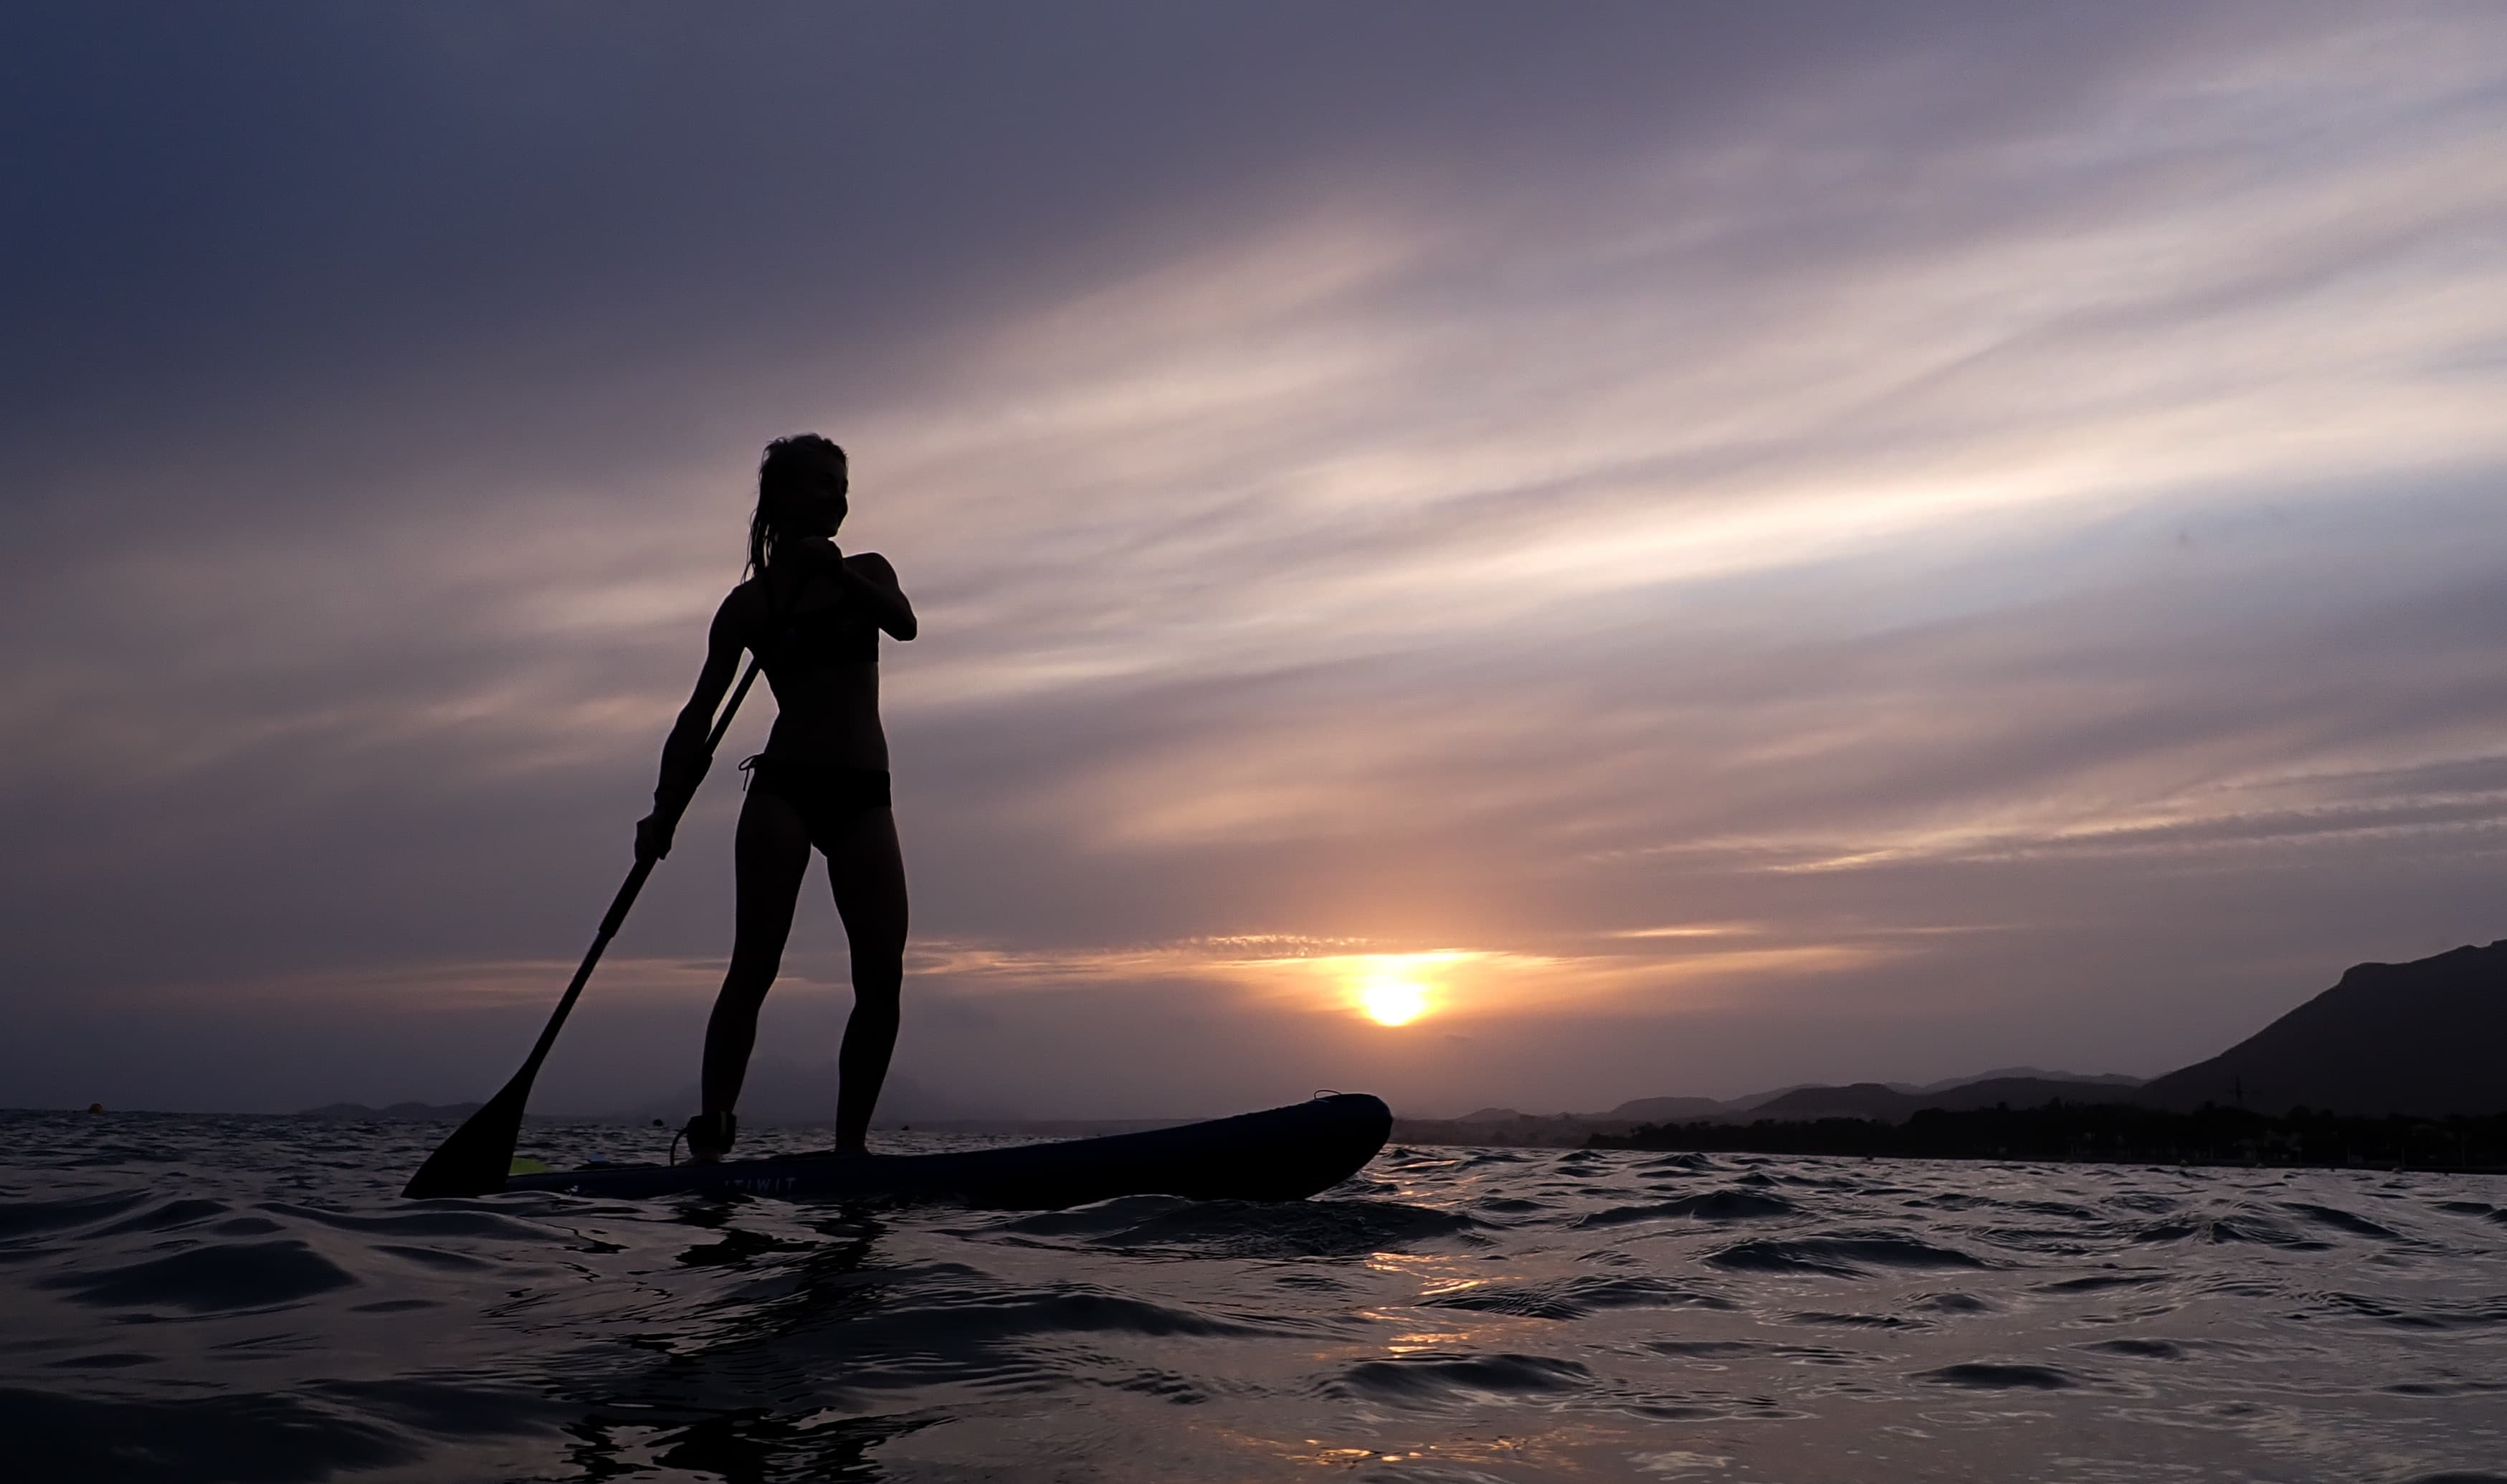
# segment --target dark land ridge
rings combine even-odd
[[[2027,1108],[1921,1109],[1903,1123],[1855,1117],[1646,1125],[1625,1134],[1594,1133],[1586,1147],[1677,1151],[2186,1165],[2307,1166],[2507,1172],[2507,1114],[2435,1119],[2399,1115],[2365,1117],[2296,1108],[2280,1117],[2215,1104],[2185,1111],[2123,1104],[2057,1102]]]
[[[1540,1117],[1493,1107],[1453,1120],[1399,1119],[1394,1137],[1408,1142],[1623,1146],[1873,1154],[1894,1140],[1908,1152],[1927,1140],[1964,1147],[2042,1147],[2073,1138],[2122,1140],[2134,1148],[2190,1149],[2226,1137],[2219,1124],[2172,1125],[2158,1115],[2193,1115],[2213,1104],[2265,1122],[2230,1142],[2286,1149],[2294,1139],[2313,1148],[2332,1137],[2318,1125],[2328,1115],[2358,1122],[2342,1136],[2359,1144],[2358,1163],[2389,1163],[2405,1157],[2403,1135],[2374,1132],[2381,1120],[2483,1120],[2507,1112],[2507,939],[2401,964],[2362,963],[2347,970],[2337,983],[2221,1054],[2149,1081],[2015,1068],[1925,1086],[1885,1083],[1793,1087],[1732,1100],[1668,1097],[1634,1100],[1606,1112]],[[1910,1125],[1927,1114],[2003,1113],[2058,1107],[2062,1132],[1980,1118],[1956,1127],[1933,1119],[1921,1137],[1873,1132]],[[2152,1119],[2083,1123],[2079,1109],[2099,1105],[2142,1111]],[[2303,1110],[2313,1134],[2303,1137],[2294,1122]]]

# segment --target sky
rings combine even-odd
[[[891,1115],[1198,1116],[1359,1088],[1424,1115],[2034,1067],[2154,1075],[2219,1051],[2363,962],[2507,936],[2507,11],[2489,3],[1411,4],[177,7],[79,2],[0,16],[0,1104],[244,1110],[484,1097],[518,1064],[615,889],[712,608],[738,577],[761,445],[818,429],[852,455],[847,549],[889,555],[923,622],[881,665],[914,923]],[[682,1094],[729,940],[736,774],[719,765],[559,1044],[534,1106],[596,1112]],[[830,1059],[849,1000],[842,927],[814,877],[761,1036],[761,1057],[805,1079]],[[772,716],[761,689],[723,749],[754,752]]]

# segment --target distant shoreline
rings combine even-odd
[[[2309,1168],[2507,1174],[2507,1114],[2433,1117],[2339,1115],[2299,1108],[2278,1117],[2212,1104],[2186,1113],[2121,1104],[2057,1103],[2035,1108],[1927,1109],[1902,1124],[1848,1118],[1735,1124],[1701,1121],[1592,1134],[1580,1147],[1641,1151],[2149,1165],[2167,1167]]]

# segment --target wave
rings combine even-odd
[[[1569,1224],[1576,1228],[1596,1228],[1650,1221],[1692,1218],[1707,1221],[1752,1220],[1802,1214],[1802,1209],[1787,1199],[1747,1190],[1732,1189],[1692,1194],[1665,1202],[1613,1207],[1580,1216]]]
[[[2186,1357],[2187,1351],[2177,1342],[2153,1339],[2119,1338],[2084,1345],[2084,1349],[2143,1359],[2180,1360]]]
[[[74,1302],[106,1308],[174,1308],[200,1313],[276,1307],[357,1285],[357,1279],[299,1240],[201,1246],[154,1259],[89,1272],[58,1275],[39,1280],[39,1286],[67,1293]]]
[[[162,1399],[104,1399],[0,1387],[0,1434],[9,1437],[12,1476],[33,1480],[130,1481],[134,1484],[288,1484],[328,1478],[345,1470],[406,1465],[425,1456],[425,1447],[396,1428],[344,1415],[286,1394],[246,1392]]]
[[[2325,1250],[2329,1244],[2302,1236],[2261,1214],[2198,1217],[2159,1223],[2136,1232],[2131,1240],[2142,1245],[2193,1241],[2215,1245],[2232,1244],[2253,1244],[2301,1250]]]
[[[1420,1354],[1393,1359],[1364,1361],[1348,1368],[1326,1389],[1327,1394],[1417,1405],[1428,1403],[1472,1403],[1491,1399],[1523,1398],[1587,1390],[1593,1385],[1593,1372],[1580,1362],[1538,1356],[1511,1354],[1470,1356]]]
[[[1951,1291],[1924,1295],[1910,1302],[1908,1307],[1915,1311],[1951,1315],[1971,1315],[1996,1312],[1997,1306],[1979,1296],[1962,1292]]]
[[[1845,1277],[1863,1277],[1871,1267],[1987,1269],[1993,1265],[1968,1252],[1908,1237],[1891,1235],[1860,1235],[1741,1242],[1707,1254],[1706,1261],[1720,1268],[1751,1272],[1804,1272]]]
[[[2492,1329],[2507,1326],[2507,1298],[2457,1301],[2426,1300],[2414,1304],[2344,1291],[2334,1291],[2323,1294],[2323,1306],[2336,1312],[2366,1318],[2386,1325],[2410,1329],[2440,1330]]]
[[[1608,1309],[1684,1307],[1728,1310],[1736,1307],[1730,1300],[1693,1287],[1657,1279],[1581,1276],[1535,1284],[1492,1284],[1420,1299],[1420,1306],[1561,1321],[1578,1320]]]
[[[2113,1289],[2148,1287],[2165,1285],[2175,1281],[2171,1274],[2144,1271],[2090,1274],[2069,1279],[2055,1280],[2037,1285],[2038,1291],[2060,1294],[2090,1293]]]
[[[1285,1258],[1343,1255],[1472,1236],[1484,1226],[1465,1213],[1388,1202],[1317,1200],[1280,1205],[1225,1201],[1197,1202],[1155,1196],[1123,1198],[1077,1210],[1007,1218],[991,1225],[990,1232],[1128,1249],[1164,1249],[1228,1258]]]
[[[2337,1208],[2304,1203],[2285,1203],[2283,1209],[2300,1215],[2308,1221],[2351,1235],[2367,1237],[2381,1241],[2396,1242],[2407,1240],[2402,1234],[2377,1222]]]
[[[139,1191],[119,1191],[83,1197],[52,1200],[18,1201],[0,1204],[0,1241],[10,1241],[42,1233],[82,1228],[108,1219],[145,1202],[149,1196]]]
[[[1937,1384],[1985,1391],[2065,1391],[2080,1384],[2079,1379],[2062,1369],[2039,1364],[1991,1362],[1964,1362],[1918,1373],[1918,1379]]]

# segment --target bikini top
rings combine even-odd
[[[848,604],[840,602],[809,609],[787,619],[770,620],[775,633],[757,653],[770,673],[786,669],[819,670],[837,662],[877,663],[878,628],[852,614]]]

